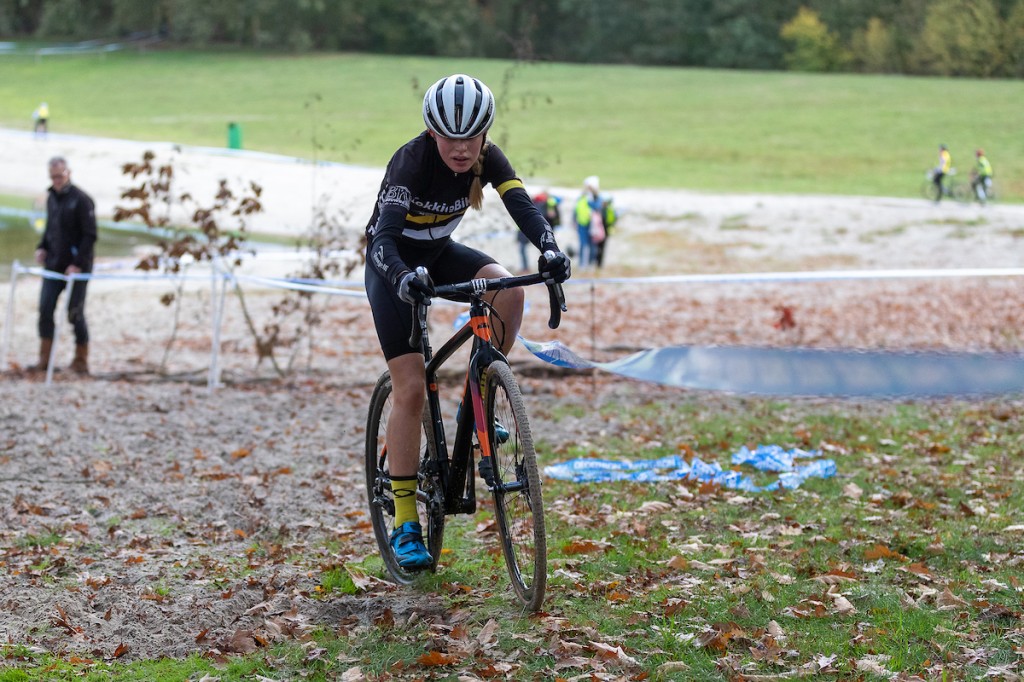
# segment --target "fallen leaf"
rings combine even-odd
[[[907,558],[896,552],[881,544],[877,544],[872,548],[865,550],[864,555],[864,559],[867,561],[874,561],[880,559],[893,559],[904,560]]]
[[[421,665],[430,667],[448,665],[454,664],[459,662],[459,657],[434,650],[423,654],[418,657],[417,662]]]
[[[857,660],[855,663],[857,671],[866,672],[888,678],[892,677],[893,673],[884,667],[883,663],[887,662],[890,657],[882,654],[876,655],[867,655],[863,658]]]
[[[967,602],[953,594],[947,586],[938,596],[936,599],[936,605],[939,610],[952,610],[968,606]]]
[[[499,623],[493,618],[486,623],[477,636],[477,641],[483,646],[493,646],[497,641],[496,635],[499,630]]]
[[[687,570],[689,566],[689,561],[685,558],[681,556],[676,555],[667,561],[667,566],[674,569],[678,570],[683,571]]]
[[[598,657],[606,661],[610,661],[628,665],[638,665],[637,660],[627,655],[620,646],[612,646],[599,642],[590,641],[589,645],[596,651]]]
[[[857,611],[853,604],[841,594],[832,594],[834,611],[838,615],[849,615],[857,613]]]
[[[905,571],[916,575],[926,580],[932,580],[934,576],[925,564],[915,562],[905,567],[901,567],[897,570]]]
[[[351,667],[343,672],[341,678],[342,682],[364,682],[366,678],[360,667]]]
[[[591,553],[601,551],[605,551],[611,547],[611,544],[607,542],[599,542],[580,538],[576,538],[565,544],[562,549],[563,553],[569,555]]]
[[[655,500],[650,500],[643,503],[637,510],[640,513],[655,513],[668,511],[672,509],[672,505],[663,501]]]
[[[251,630],[240,629],[234,633],[224,647],[225,651],[232,653],[248,654],[256,651],[257,646]]]

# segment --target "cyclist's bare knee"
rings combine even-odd
[[[495,341],[501,348],[503,352],[508,352],[514,343],[521,325],[525,295],[522,288],[517,287],[491,293],[485,297],[494,308],[498,318],[492,320],[492,327],[495,334]],[[508,277],[512,274],[505,268],[498,264],[487,264],[477,272],[477,278],[493,278]]]
[[[423,356],[418,353],[410,353],[391,359],[388,363],[394,398],[396,404],[414,408],[423,404],[425,393],[425,378]]]

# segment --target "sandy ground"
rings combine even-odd
[[[283,291],[244,282],[245,310],[234,295],[227,298],[217,354],[222,387],[209,386],[214,329],[208,273],[196,267],[180,295],[180,311],[157,303],[174,285],[165,279],[106,279],[90,283],[88,314],[92,331],[92,378],[81,379],[60,371],[51,386],[18,370],[35,360],[35,277],[0,286],[6,359],[0,393],[0,639],[40,649],[95,658],[181,656],[194,652],[240,651],[317,626],[356,632],[390,608],[397,619],[439,608],[428,594],[403,592],[368,577],[358,595],[319,595],[321,573],[374,552],[363,509],[361,440],[369,391],[383,366],[361,294],[313,297],[322,320],[310,338],[277,354],[285,379],[266,360],[258,363],[243,309],[263,328]],[[536,340],[558,338],[589,358],[608,360],[637,348],[676,344],[796,345],[863,348],[930,348],[1021,351],[1024,299],[1019,277],[921,278],[803,282],[681,283],[631,280],[636,276],[816,270],[919,268],[1019,268],[1024,206],[932,205],[922,200],[853,197],[720,195],[607,187],[625,211],[604,272],[578,271],[569,288],[570,310],[560,331],[546,330],[545,300],[531,292],[523,335]],[[46,159],[58,154],[68,157],[75,180],[96,197],[99,215],[108,217],[126,184],[118,169],[147,150],[174,156],[182,191],[209,192],[219,178],[262,184],[266,210],[252,226],[260,232],[300,235],[312,220],[314,197],[329,196],[331,209],[358,229],[368,216],[381,171],[250,154],[53,135],[44,140],[20,132],[0,131],[0,193],[35,195],[46,185]],[[548,404],[598,401],[681,400],[686,392],[598,377],[546,374],[546,366],[519,349],[512,352],[537,422],[554,444],[585,442],[608,425],[587,416],[561,421],[556,430],[545,418]],[[494,200],[459,233],[516,267],[515,241]],[[239,273],[277,277],[296,265],[277,252],[246,261]],[[432,319],[437,334],[448,328],[459,310],[438,306]],[[66,326],[57,361],[62,368],[71,359]],[[576,188],[550,188],[572,200]],[[130,262],[110,273],[132,274]],[[563,245],[576,241],[562,230]]]

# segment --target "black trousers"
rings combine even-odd
[[[38,334],[40,338],[53,339],[55,328],[55,311],[59,296],[68,283],[63,280],[55,279],[42,279],[39,303]],[[76,344],[83,345],[89,343],[89,335],[85,315],[85,300],[88,281],[78,280],[73,282],[70,295],[70,302],[68,310],[68,321],[73,325]]]

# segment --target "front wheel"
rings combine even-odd
[[[488,367],[485,374],[485,407],[492,460],[491,464],[492,480],[487,483],[493,495],[496,520],[503,552],[514,592],[527,610],[537,611],[544,599],[547,575],[546,534],[541,484],[532,435],[520,389],[509,366],[503,362],[495,362]]]
[[[411,584],[419,572],[406,570],[399,565],[390,545],[390,536],[394,529],[395,510],[386,440],[387,427],[393,408],[392,386],[389,373],[385,372],[378,380],[371,398],[367,422],[365,449],[365,473],[370,517],[379,551],[386,570],[397,583]],[[428,477],[421,470],[417,494],[417,508],[421,523],[425,525],[427,546],[433,558],[428,570],[435,570],[443,543],[444,523],[443,497],[438,489],[436,478]]]

